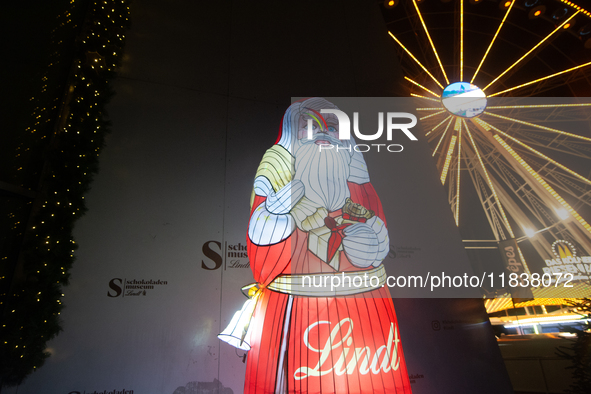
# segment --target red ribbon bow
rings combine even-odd
[[[344,229],[353,223],[346,223],[341,225],[337,225],[336,221],[333,217],[327,216],[324,220],[326,226],[331,230],[331,234],[328,241],[328,254],[327,263],[331,262],[333,258],[341,244],[344,237]]]

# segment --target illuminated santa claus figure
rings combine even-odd
[[[293,103],[285,113],[278,141],[265,153],[255,177],[248,234],[248,254],[256,285],[249,288],[252,314],[244,340],[249,346],[244,393],[411,393],[395,311],[388,289],[384,286],[386,275],[382,262],[389,252],[388,232],[381,203],[371,183],[363,156],[357,151],[353,140],[339,140],[339,122],[333,111],[339,108],[324,99],[314,98]]]

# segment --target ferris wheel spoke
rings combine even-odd
[[[458,80],[463,81],[463,77],[464,57],[464,0],[460,0],[460,79]]]
[[[457,136],[453,135],[452,134],[450,141],[450,142],[447,153],[440,178],[441,183],[444,184],[446,180],[448,171],[451,163],[455,146],[457,140]]]
[[[449,120],[449,121],[436,147],[434,151],[433,152],[432,156],[435,156],[436,153],[448,130],[453,120],[452,116],[450,115],[449,117],[444,120],[450,119]]]
[[[577,10],[577,11],[556,28],[544,38],[535,45],[530,50],[514,63],[504,71],[486,86],[481,91],[485,91],[492,85],[508,72],[512,69],[530,54],[541,45],[556,33],[562,29],[566,23],[569,23],[571,19],[575,17],[581,10]]]
[[[510,5],[507,10],[500,24],[491,41],[474,74],[470,82],[471,83],[473,83],[485,60],[496,39],[508,16],[516,0],[512,0]]]
[[[583,181],[591,185],[591,180],[588,179],[579,174],[565,166],[547,156],[526,144],[502,131],[494,126],[480,119],[477,118],[472,120],[477,123],[483,127],[487,131],[491,129],[513,141],[539,156],[543,158],[549,162],[571,174]]]
[[[428,97],[420,95],[414,93],[410,93],[411,96],[415,97],[429,100],[438,102],[441,101],[437,98]]]
[[[431,94],[435,97],[439,97],[440,96],[422,85],[406,76],[404,78],[413,84],[421,88]]]
[[[434,44],[432,40],[426,25],[417,3],[416,0],[412,0],[415,8],[427,37],[438,63],[440,67],[447,84],[449,85],[450,83],[444,68],[438,54]]]
[[[442,121],[431,129],[430,131],[425,134],[425,136],[427,136],[429,135],[438,128],[447,120],[452,118],[452,116],[450,115]],[[450,121],[451,123],[451,120]]]
[[[500,214],[496,208],[493,196],[489,192],[485,185],[486,182],[478,169],[480,165],[476,158],[476,156],[469,146],[466,146],[464,150],[466,155],[466,159],[467,169],[480,202],[484,213],[496,240],[500,240],[505,238],[502,226],[499,223],[497,218],[500,218]]]
[[[458,142],[457,165],[457,175],[456,186],[455,203],[455,207],[454,214],[456,226],[459,226],[460,197],[460,186],[461,164],[461,156],[462,152],[461,148],[462,136],[462,123],[466,127],[464,119],[458,126]]]
[[[478,133],[475,133],[473,141],[478,145],[479,154],[467,143],[464,149],[467,168],[484,212],[497,241],[509,239],[512,237],[508,233],[506,217],[504,212],[506,208],[511,209],[511,205],[506,207],[506,203],[513,201],[503,197],[505,192],[503,188],[486,169],[495,170],[496,158],[492,155],[490,143],[489,141],[477,138]],[[487,182],[491,179],[491,183]]]
[[[586,107],[591,106],[591,103],[573,103],[571,104],[551,104],[529,105],[520,105],[498,106],[487,106],[486,108],[487,110],[494,109],[534,109],[551,108],[574,107]]]
[[[571,137],[585,141],[591,142],[591,138],[582,136],[552,128],[528,122],[505,116],[485,111],[484,114],[498,118],[525,125],[547,131]]]
[[[504,225],[512,238],[516,238],[507,217],[499,199],[498,195],[494,186],[492,180],[487,171],[482,158],[480,154],[477,146],[473,138],[469,127],[466,127],[466,132],[471,142],[471,144],[477,157],[486,180],[489,187],[494,197],[494,199],[499,211]],[[479,119],[474,119],[471,121],[478,120]]]
[[[441,89],[444,89],[443,85],[436,79],[420,61],[402,44],[389,30],[388,34],[399,44],[401,48],[405,50],[408,55],[426,72],[437,85],[441,87]]]
[[[591,62],[588,62],[556,73],[527,82],[504,90],[493,94],[488,95],[488,97],[493,97],[499,95],[521,88],[543,81],[575,70],[591,65]]]
[[[435,116],[443,113],[447,111],[444,110],[439,110],[441,111],[424,116],[418,119],[420,120],[424,120]]]

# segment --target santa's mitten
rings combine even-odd
[[[389,252],[390,245],[389,244],[389,238],[388,231],[384,222],[379,217],[375,216],[366,222],[372,229],[376,234],[379,244],[376,260],[373,265],[377,266],[385,259]]]
[[[342,241],[343,248],[351,264],[360,268],[366,268],[372,265],[376,262],[379,250],[379,243],[378,238],[371,226],[365,223],[358,223],[348,227],[343,230],[345,236]]]

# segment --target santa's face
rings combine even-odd
[[[294,178],[299,180],[304,184],[306,197],[319,205],[324,207],[330,212],[338,210],[344,205],[346,198],[350,196],[347,182],[350,172],[351,152],[347,149],[326,149],[321,150],[319,145],[324,144],[343,147],[350,142],[338,140],[338,120],[334,114],[325,114],[326,126],[316,114],[313,115],[322,123],[322,128],[312,116],[305,114],[299,117],[298,128],[298,139],[294,150],[295,162],[295,174]],[[313,139],[308,139],[308,119],[312,119],[313,129]]]
[[[318,145],[325,144],[330,144],[338,140],[339,134],[338,118],[333,114],[322,114],[322,116],[326,122],[326,126],[317,115],[313,115],[317,118],[315,120],[312,114],[305,114],[299,116],[297,138],[305,143],[308,138],[308,120],[312,120],[312,127],[314,143]],[[321,139],[327,136],[332,138]]]

